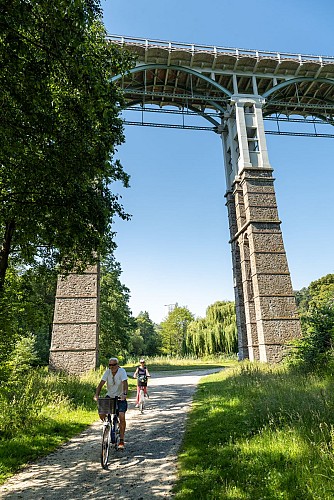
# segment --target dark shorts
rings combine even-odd
[[[119,400],[118,401],[118,410],[119,412],[123,412],[125,413],[127,411],[128,405],[126,400],[123,401]]]
[[[117,411],[120,412],[125,413],[127,411],[128,407],[127,400],[121,401],[123,400],[118,399],[117,402]],[[106,398],[110,398],[111,397],[107,395]]]

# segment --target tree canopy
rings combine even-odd
[[[170,312],[165,320],[161,324],[162,351],[166,354],[175,355],[183,355],[186,351],[186,337],[188,325],[194,318],[194,316],[187,307],[181,307],[177,306]]]
[[[189,324],[187,332],[186,343],[188,352],[201,356],[219,353],[225,353],[229,354],[237,351],[237,333],[235,309],[234,302],[218,301],[207,307],[206,318],[198,318]]]
[[[127,354],[135,326],[135,322],[128,304],[130,296],[130,292],[128,288],[120,282],[121,272],[120,264],[111,259],[107,259],[101,266],[100,318],[99,351],[100,362],[104,363],[113,355],[123,356]]]
[[[2,108],[0,129],[0,291],[3,287],[9,256],[18,258],[26,264],[38,259],[43,259],[50,264],[60,263],[62,271],[84,267],[101,255],[107,254],[113,247],[112,218],[116,215],[127,218],[118,196],[109,189],[116,180],[128,186],[128,177],[114,156],[117,146],[124,140],[122,123],[118,115],[122,97],[111,81],[112,75],[125,72],[133,62],[126,52],[107,42],[105,29],[101,21],[100,0],[33,0],[0,1],[0,65],[0,96]]]
[[[301,319],[303,337],[293,343],[294,347],[289,354],[288,359],[307,370],[323,370],[330,364],[334,365],[334,274],[329,274],[312,282],[309,286],[296,293],[297,302]]]
[[[161,345],[161,338],[157,329],[157,325],[151,320],[147,311],[139,313],[135,320],[136,326],[136,333],[142,340],[142,344],[140,348],[132,353],[138,355],[153,356],[159,354],[160,349]]]

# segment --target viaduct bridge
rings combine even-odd
[[[238,334],[239,354],[241,359],[259,360],[265,362],[279,362],[289,341],[300,336],[301,332],[279,220],[274,187],[273,170],[269,161],[265,133],[334,137],[331,133],[318,133],[321,124],[334,125],[334,57],[319,56],[246,50],[110,36],[110,42],[125,47],[137,56],[137,65],[126,75],[115,75],[114,82],[123,89],[127,110],[140,119],[132,121],[126,119],[125,124],[145,125],[210,130],[220,136],[223,146],[226,182],[226,202],[229,222]],[[71,372],[96,367],[98,351],[98,306],[99,274],[97,268],[92,268],[82,275],[71,274],[67,280],[58,280],[50,360],[51,366]],[[159,119],[171,114],[189,117],[202,116],[203,126],[143,121],[144,114],[159,113]],[[282,122],[292,124],[307,123],[313,127],[310,132],[283,132],[278,125]],[[265,123],[272,123],[274,119],[277,125],[276,131],[265,130]]]

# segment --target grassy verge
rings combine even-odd
[[[84,430],[89,425],[98,419],[96,402],[92,398],[104,369],[97,371],[81,377],[66,376],[39,370],[32,377],[31,384],[32,390],[22,399],[15,399],[9,402],[0,397],[1,412],[0,419],[0,484],[28,463],[48,454],[72,437]],[[135,389],[135,380],[129,380],[130,389]],[[28,398],[31,406],[28,412]]]
[[[179,460],[179,480],[175,489],[177,500],[203,499],[208,500],[274,500],[278,499],[329,500],[334,498],[334,379],[330,374],[326,377],[308,376],[290,372],[287,368],[253,364],[241,364],[236,367],[202,379],[195,398]]]

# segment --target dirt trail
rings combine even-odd
[[[126,449],[111,454],[109,470],[103,470],[100,464],[101,422],[96,422],[85,431],[72,439],[53,453],[33,464],[11,478],[0,487],[0,498],[7,500],[70,500],[103,499],[140,500],[172,497],[171,490],[176,477],[177,454],[183,435],[187,411],[190,407],[194,391],[200,378],[205,375],[219,370],[205,370],[154,374],[149,383],[149,397],[143,416],[134,407],[135,401],[130,398],[127,416]]]

